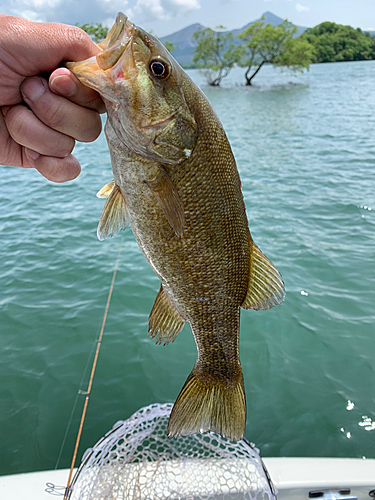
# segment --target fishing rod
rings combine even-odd
[[[75,445],[70,469],[64,496],[64,500],[68,500],[69,495],[71,491],[70,487],[74,468],[76,460],[86,414],[88,405],[95,372],[98,358],[103,336],[106,321],[115,281],[122,249],[124,243],[121,243],[115,266],[109,291],[101,328],[97,344],[87,389],[85,392],[79,392],[85,395],[85,400]]]

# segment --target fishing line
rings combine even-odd
[[[107,301],[97,344],[87,389],[84,393],[85,395],[85,401],[82,413],[74,450],[66,488],[64,496],[64,500],[68,499],[68,494],[70,490],[71,481],[79,446],[86,414],[91,390],[96,367],[100,349],[105,325],[116,276],[123,243],[121,243],[116,262],[108,295]],[[85,370],[86,372],[87,366]]]

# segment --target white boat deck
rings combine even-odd
[[[328,490],[334,492],[351,489],[350,496],[342,492],[340,497],[331,496],[331,498],[358,498],[358,500],[370,500],[369,492],[375,489],[375,459],[340,459],[318,458],[265,458],[264,462],[272,480],[279,492],[277,496],[278,500],[300,500],[309,498],[309,492]],[[68,476],[68,470],[34,472],[7,476],[0,476],[0,500],[44,500],[62,497]],[[54,485],[61,488],[53,490],[47,485]]]

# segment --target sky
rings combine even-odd
[[[194,23],[198,23],[212,27],[222,25],[229,29],[241,28],[248,23],[257,19],[267,10],[282,18],[286,18],[298,26],[311,27],[325,21],[331,21],[341,24],[346,24],[366,30],[375,30],[375,0],[210,0],[0,0],[0,13],[21,16],[34,21],[51,22],[61,22],[69,24],[100,23],[108,26],[112,25],[118,11],[124,12],[133,22],[147,30],[152,29],[157,36],[165,36]]]

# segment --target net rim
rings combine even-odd
[[[157,409],[164,411],[158,415],[164,417],[169,415],[173,407],[173,403],[166,403],[162,404],[154,403],[141,408],[131,415],[128,419],[117,421],[110,430],[103,435],[94,445],[93,447],[89,448],[84,452],[80,465],[77,469],[69,488],[67,499],[70,500],[75,486],[80,478],[82,472],[94,454],[101,450],[110,437],[114,435],[124,426],[137,421],[152,411]],[[270,500],[276,500],[278,492],[273,483],[269,473],[262,459],[256,446],[245,438],[244,438],[236,444],[240,443],[245,447],[246,451],[251,451],[252,458],[259,462],[262,469],[271,494]],[[209,436],[215,438],[221,439],[216,433],[210,432],[202,434],[195,434],[189,437],[193,438],[199,436]]]

